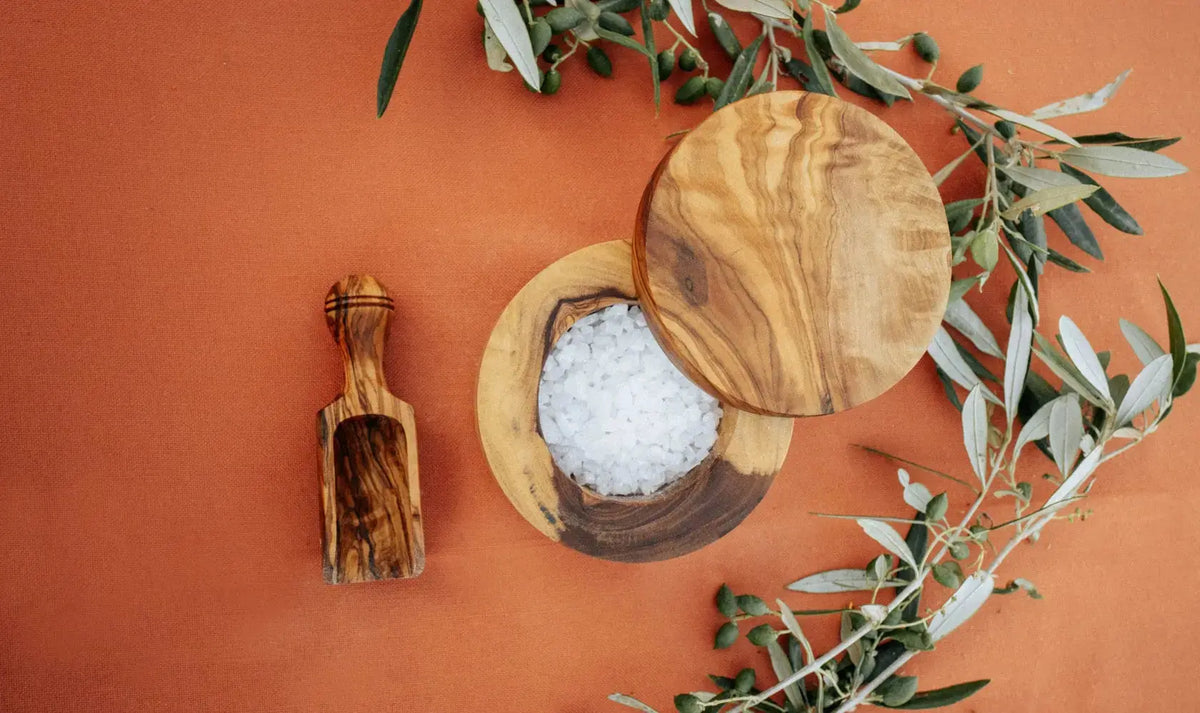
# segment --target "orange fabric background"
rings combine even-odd
[[[747,644],[714,654],[712,595],[720,582],[774,597],[786,581],[821,568],[862,564],[873,545],[850,524],[806,513],[901,511],[893,468],[849,446],[861,441],[964,472],[956,420],[926,362],[885,397],[850,413],[798,423],[790,457],[770,494],[740,528],[708,549],[670,562],[636,567],[594,560],[544,539],[511,508],[488,472],[473,427],[474,380],[484,342],[503,305],[534,273],[574,248],[629,234],[639,194],[671,131],[698,123],[707,109],[667,106],[655,120],[642,60],[618,54],[616,81],[599,81],[573,65],[557,98],[541,99],[484,67],[472,3],[428,2],[390,113],[377,122],[373,102],[380,53],[402,2],[145,3],[7,2],[0,12],[0,232],[6,293],[1,306],[0,388],[5,404],[0,447],[0,711],[605,711],[607,693],[623,689],[670,711],[670,696],[757,659]],[[1047,599],[994,598],[979,617],[913,666],[926,687],[989,676],[994,683],[959,711],[1194,709],[1199,535],[1196,524],[1199,403],[1189,398],[1149,443],[1103,470],[1088,522],[1054,525],[1040,544],[1023,548],[1003,574],[1033,579]],[[1194,39],[1200,8],[1188,0],[1142,4],[1056,0],[1019,7],[996,2],[868,3],[845,22],[858,39],[884,39],[927,28],[941,41],[946,79],[977,62],[987,63],[983,96],[1021,110],[1099,87],[1130,65],[1136,70],[1108,111],[1064,122],[1069,129],[1193,135],[1168,154],[1200,169],[1200,53]],[[339,390],[341,371],[321,314],[325,289],[347,271],[370,271],[386,283],[400,306],[390,345],[389,379],[418,412],[428,555],[427,572],[417,581],[334,588],[320,583],[314,413]],[[1200,332],[1195,172],[1179,179],[1106,182],[1146,229],[1146,237],[1127,237],[1095,223],[1108,259],[1090,276],[1054,271],[1045,284],[1044,313],[1070,312],[1100,348],[1115,348],[1117,366],[1134,368],[1116,321],[1128,316],[1166,342],[1155,273],[1168,282],[1196,342]],[[884,113],[934,170],[958,151],[939,110],[925,102]],[[947,192],[979,190],[975,167],[946,184]],[[984,317],[999,328],[999,286]]]

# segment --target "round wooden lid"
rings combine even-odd
[[[895,384],[917,363],[938,328],[947,303],[950,280],[950,240],[940,196],[922,162],[898,134],[871,113],[832,97],[802,92],[774,92],[751,97],[719,110],[683,138],[661,162],[643,196],[634,243],[634,279],[641,304],[660,343],[682,371],[703,388],[732,406],[759,413],[798,416],[833,413],[871,400]]]

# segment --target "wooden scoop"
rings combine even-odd
[[[323,521],[322,538],[324,581],[336,584],[418,576],[424,568],[424,549],[420,505],[415,423],[412,407],[388,392],[383,367],[383,353],[394,304],[381,283],[368,275],[353,275],[333,285],[324,303],[327,323],[342,354],[345,370],[344,394],[318,413],[318,432],[322,453],[321,501]]]

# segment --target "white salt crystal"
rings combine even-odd
[[[540,428],[556,465],[579,483],[606,495],[649,494],[677,480],[705,459],[715,442],[722,409],[717,401],[692,383],[672,365],[651,334],[640,307],[621,304],[602,309],[580,318],[556,343],[545,361],[538,396]]]

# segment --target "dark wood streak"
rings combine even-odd
[[[703,547],[730,532],[749,514],[765,495],[773,478],[740,473],[727,461],[711,457],[682,480],[650,498],[605,498],[581,487],[555,467],[554,485],[559,499],[559,516],[563,523],[562,542],[577,550],[596,557],[623,562],[645,562],[662,560]]]

